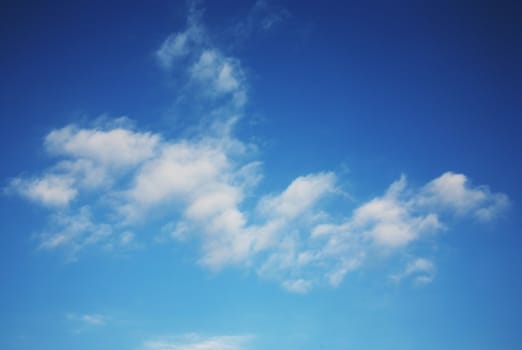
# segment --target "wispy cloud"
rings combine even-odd
[[[430,182],[422,189],[422,193],[414,200],[416,205],[452,210],[459,215],[470,215],[481,221],[487,221],[497,216],[509,206],[509,199],[507,195],[500,193],[492,193],[487,186],[481,186],[474,188],[470,188],[466,175],[447,172],[438,178]]]
[[[65,206],[76,197],[77,191],[73,186],[74,179],[66,175],[49,173],[40,177],[30,178],[16,178],[11,181],[7,191],[15,190],[16,191],[25,197],[36,202],[42,203],[48,206]]]
[[[143,345],[143,350],[244,350],[248,349],[248,344],[252,341],[253,337],[250,335],[234,335],[212,336],[204,336],[197,334],[190,334],[186,335],[173,337],[163,337],[146,341]]]
[[[169,70],[173,68],[176,63],[190,55],[207,41],[207,36],[206,31],[201,22],[202,11],[198,6],[198,2],[192,1],[187,4],[189,4],[186,28],[182,31],[170,34],[163,42],[160,47],[156,50],[155,55],[160,65],[165,69]]]
[[[433,262],[425,258],[416,258],[408,263],[404,269],[401,273],[391,275],[390,277],[393,281],[398,282],[406,278],[413,278],[414,282],[418,285],[424,285],[432,282],[435,276],[436,268]]]
[[[51,206],[51,227],[40,235],[40,247],[44,249],[64,248],[72,258],[87,246],[97,245],[126,246],[135,240],[135,233],[151,212],[155,212],[156,226],[165,228],[174,239],[194,237],[201,242],[200,264],[210,269],[218,270],[230,265],[255,267],[260,276],[281,281],[283,288],[295,292],[305,292],[322,281],[334,286],[340,284],[346,274],[361,267],[373,250],[393,251],[446,228],[448,219],[468,216],[490,221],[508,202],[507,196],[492,192],[484,186],[470,187],[464,175],[447,172],[418,189],[408,187],[404,176],[389,186],[382,196],[376,197],[356,207],[345,221],[334,222],[335,212],[329,212],[320,204],[342,196],[334,172],[325,172],[299,176],[278,193],[259,194],[257,204],[247,211],[242,205],[247,193],[255,193],[258,180],[263,176],[259,161],[252,160],[248,145],[235,138],[228,126],[219,134],[202,134],[193,139],[168,140],[158,134],[123,129],[109,130],[85,129],[69,126],[50,133],[46,139],[58,144],[56,135],[61,135],[62,157],[68,157],[67,162],[91,162],[107,179],[96,184],[85,185],[85,173],[61,166],[63,160],[30,181],[42,181],[51,176],[67,178],[76,196],[67,209],[57,208],[43,200],[41,204]],[[130,149],[130,144],[140,148],[132,156],[104,155],[115,149]],[[26,188],[16,186],[30,180],[16,178],[10,186],[26,197]],[[106,144],[102,142],[92,143],[92,136],[103,140],[106,135],[125,135]],[[60,154],[46,148],[56,158]],[[449,195],[458,197],[454,200],[447,200]],[[490,215],[477,215],[485,211]]]
[[[268,32],[274,29],[275,27],[291,17],[290,12],[279,4],[275,4],[266,0],[257,0],[243,19],[238,21],[234,28],[234,34],[238,37],[244,39],[257,32]]]
[[[73,322],[77,328],[76,331],[80,331],[85,330],[91,327],[99,327],[107,325],[109,318],[107,315],[95,313],[81,314],[70,313],[66,315],[67,320]]]
[[[183,104],[196,105],[200,106],[199,113],[212,115],[212,119],[237,118],[242,115],[243,109],[248,100],[248,89],[246,75],[238,59],[226,53],[218,47],[214,45],[206,28],[202,22],[202,15],[204,11],[198,1],[189,1],[189,6],[186,26],[183,30],[170,34],[155,53],[158,62],[161,68],[165,70],[168,76],[175,81],[178,88],[177,102]],[[207,106],[203,113],[201,110],[201,106]],[[189,109],[194,107],[189,105]],[[199,121],[205,119],[201,117]]]
[[[102,315],[96,314],[86,314],[81,317],[81,321],[82,321],[87,324],[94,325],[104,325],[106,322],[106,317]]]

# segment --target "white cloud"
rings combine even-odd
[[[273,217],[279,217],[283,219],[291,219],[301,214],[316,204],[318,200],[329,194],[333,194],[336,190],[335,184],[336,180],[335,174],[331,172],[327,172],[298,177],[280,194],[276,196],[269,196],[262,199],[260,203],[259,210],[265,215]]]
[[[467,215],[485,220],[491,220],[497,216],[508,206],[509,200],[505,194],[497,193],[492,193],[484,186],[473,189],[469,188],[466,183],[466,178],[463,174],[445,173],[418,190],[407,188],[407,182],[404,176],[396,182],[392,183],[384,195],[372,199],[355,209],[350,219],[340,224],[325,223],[315,227],[312,233],[315,238],[325,235],[334,234],[341,237],[349,234],[358,235],[367,240],[384,247],[393,248],[404,246],[418,239],[425,233],[435,232],[445,229],[445,225],[441,220],[440,215],[453,214],[459,216]]]
[[[143,346],[143,350],[246,350],[253,337],[249,335],[233,335],[213,336],[207,337],[196,334],[190,334],[182,336],[161,338],[146,341]]]
[[[175,59],[186,55],[189,51],[188,46],[190,39],[189,33],[185,32],[180,33],[172,34],[167,37],[167,38],[156,52],[157,59],[159,60],[160,64],[166,68],[170,68],[170,67]]]
[[[89,159],[78,159],[74,160],[64,160],[57,163],[55,167],[47,173],[53,176],[57,176],[68,179],[74,183],[74,187],[80,187],[90,189],[96,188],[102,186],[111,180],[108,175],[109,171],[105,165],[97,163]]]
[[[15,178],[10,182],[9,189],[19,193],[27,198],[47,206],[65,206],[77,196],[78,191],[73,186],[74,179],[68,176],[51,174],[47,174],[39,178],[28,179],[20,178]]]
[[[465,215],[469,214],[482,221],[488,221],[493,219],[497,216],[509,206],[509,199],[505,194],[499,193],[491,193],[487,186],[470,187],[467,177],[462,174],[458,174],[451,172],[447,172],[427,184],[416,199],[416,205],[425,206],[429,206],[448,210],[452,210],[459,215]]]
[[[109,320],[109,318],[107,315],[94,313],[84,314],[69,313],[65,316],[68,320],[73,322],[80,327],[75,330],[75,332],[80,332],[87,329],[91,327],[100,327],[106,325]]]
[[[391,184],[384,196],[375,198],[355,210],[354,214],[349,226],[354,230],[364,232],[363,234],[376,243],[383,246],[394,247],[403,246],[418,238],[419,235],[427,231],[434,231],[443,228],[436,213],[418,213],[415,209],[408,205],[407,199],[401,198],[405,195],[404,191],[406,187],[406,180],[403,175],[401,179]]]
[[[129,129],[117,128],[108,130],[90,129],[80,129],[73,125],[51,131],[45,138],[44,146],[50,156],[65,158],[39,176],[28,178],[19,177],[12,180],[8,188],[46,206],[66,206],[79,195],[82,189],[87,188],[92,189],[114,180],[117,171],[134,166],[153,156],[160,141],[159,136],[148,133],[138,133]]]
[[[81,317],[81,321],[82,321],[87,324],[95,326],[100,326],[105,324],[106,322],[106,318],[104,315],[96,314],[86,314],[82,316]]]
[[[409,262],[403,271],[397,274],[389,276],[394,282],[399,282],[404,279],[411,277],[417,285],[424,285],[432,282],[435,276],[436,268],[433,262],[425,258],[418,258],[414,260]]]
[[[275,28],[277,25],[291,17],[290,12],[286,9],[280,6],[281,5],[271,4],[265,0],[257,0],[253,5],[248,13],[243,20],[237,22],[234,29],[234,32],[239,39],[246,39],[254,33],[262,32],[268,32]]]
[[[312,281],[303,279],[299,279],[295,280],[286,280],[282,282],[282,286],[286,289],[291,292],[303,294],[303,293],[307,293],[312,287]]]
[[[203,90],[207,95],[217,97],[228,94],[232,95],[234,101],[239,108],[244,104],[246,96],[246,91],[244,74],[238,60],[229,57],[225,57],[218,49],[205,49],[201,54],[196,62],[192,66],[190,73],[192,78]]]
[[[330,240],[335,240],[336,245],[347,244],[351,247],[358,247],[370,245],[376,245],[383,248],[392,249],[404,246],[420,238],[423,233],[434,232],[445,228],[439,220],[437,213],[419,211],[410,204],[410,196],[415,196],[414,192],[406,191],[407,182],[404,176],[397,181],[391,184],[383,196],[374,198],[356,208],[349,219],[340,224],[326,223],[315,226],[312,231],[312,237],[319,239],[323,236]]]
[[[85,129],[79,129],[74,126],[68,126],[61,129],[51,131],[45,138],[45,146],[49,154],[60,156],[71,157],[77,159],[86,159],[96,163],[118,167],[133,166],[153,156],[156,147],[160,140],[158,136],[148,133],[134,132],[130,130],[121,128],[117,128],[109,130]]]
[[[198,232],[203,244],[202,247],[203,255],[199,261],[204,265],[213,269],[219,269],[228,264],[235,264],[247,259],[251,248],[252,238],[246,228],[246,216],[239,208],[244,196],[245,187],[257,183],[251,177],[258,177],[252,170],[245,172],[245,167],[252,168],[253,164],[236,164],[233,159],[236,152],[241,152],[242,147],[238,148],[224,136],[221,140],[204,137],[200,140],[173,142],[166,142],[156,158],[147,161],[135,172],[130,188],[121,193],[119,210],[124,216],[126,221],[131,223],[147,216],[147,213],[160,205],[167,205],[177,208],[178,222],[174,231],[186,233]]]
[[[196,191],[202,191],[201,186],[213,187],[228,166],[227,156],[222,151],[191,143],[176,143],[165,146],[158,157],[144,163],[137,173],[132,187],[127,194],[132,201],[146,205],[157,204],[171,198],[185,198],[194,196]]]
[[[204,29],[200,22],[201,11],[197,8],[196,3],[189,4],[189,14],[187,18],[187,28],[183,31],[171,34],[166,38],[158,50],[156,50],[155,55],[160,65],[166,69],[172,69],[175,62],[190,54],[192,50],[197,49],[206,39],[206,34]]]
[[[200,12],[192,2],[186,29],[168,37],[156,53],[159,62],[172,74],[173,63],[182,61],[186,82],[182,94],[188,90],[200,98],[214,107],[209,114],[213,119],[192,133],[192,137],[166,138],[159,134],[136,129],[119,119],[87,129],[72,125],[51,131],[45,138],[44,147],[55,163],[36,176],[18,177],[11,181],[8,189],[51,208],[49,227],[39,235],[40,247],[47,250],[63,248],[72,259],[84,248],[95,245],[112,248],[133,246],[136,238],[155,228],[180,241],[195,239],[201,249],[197,260],[205,269],[218,270],[231,265],[254,269],[260,277],[278,281],[288,291],[303,293],[320,284],[338,286],[350,272],[360,268],[375,254],[397,252],[428,235],[432,235],[446,228],[451,218],[472,217],[481,220],[491,220],[500,215],[510,203],[506,194],[491,192],[486,186],[470,187],[466,175],[447,172],[418,189],[409,186],[404,176],[390,185],[384,194],[359,204],[355,209],[339,200],[338,175],[327,171],[298,176],[278,193],[260,193],[256,187],[263,176],[260,161],[253,159],[255,147],[234,137],[235,123],[240,119],[247,99],[247,78],[238,59],[227,55],[212,45],[200,21]],[[426,283],[433,276],[425,272],[418,276],[418,283]],[[334,210],[328,204],[333,197],[340,201]],[[148,232],[154,238],[159,232]]]

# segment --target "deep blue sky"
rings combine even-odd
[[[514,1],[376,2],[228,1],[217,2],[149,1],[13,1],[3,4],[0,19],[0,143],[2,157],[0,211],[0,348],[5,349],[114,349],[207,350],[282,349],[518,349],[522,340],[518,327],[522,321],[520,235],[522,98],[522,6]],[[353,262],[337,283],[331,275]],[[186,43],[168,48],[168,40],[185,37]],[[406,186],[397,192],[386,191],[392,183]],[[223,125],[237,117],[230,131],[223,131]],[[158,52],[169,49],[165,66]],[[242,92],[247,97],[243,104],[234,99]],[[184,226],[183,237],[172,232]]]

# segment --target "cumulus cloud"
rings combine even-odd
[[[460,215],[472,215],[477,219],[483,221],[491,220],[509,206],[509,200],[506,194],[498,193],[492,193],[487,186],[478,186],[474,188],[470,187],[468,179],[465,175],[451,172],[447,172],[430,182],[422,189],[422,193],[416,199],[417,205],[448,209],[454,211]]]
[[[356,208],[349,219],[340,224],[327,223],[316,226],[311,234],[315,237],[330,235],[342,236],[348,233],[359,236],[361,240],[367,241],[388,248],[395,248],[404,246],[418,239],[425,234],[442,230],[447,227],[441,220],[441,216],[451,216],[462,217],[467,215],[485,220],[492,220],[504,210],[509,204],[508,196],[501,193],[492,193],[486,186],[468,187],[466,175],[447,172],[428,183],[420,189],[407,188],[407,182],[404,176],[390,185],[384,195],[372,199]]]
[[[259,210],[265,214],[274,217],[278,217],[282,219],[291,219],[301,214],[312,206],[321,198],[327,195],[335,192],[336,175],[331,172],[312,174],[296,178],[281,194],[274,196],[267,196],[262,199],[259,206]]]
[[[16,178],[11,181],[9,186],[9,190],[15,191],[27,198],[43,204],[47,206],[65,206],[76,197],[77,191],[73,186],[74,179],[70,177],[53,174],[46,174],[42,176],[30,179],[22,178]]]
[[[409,262],[406,266],[402,272],[389,276],[394,281],[399,282],[406,278],[413,278],[414,282],[418,285],[424,285],[432,282],[436,271],[436,268],[433,262],[425,258],[418,258]]]
[[[375,198],[357,208],[349,224],[350,229],[355,231],[362,232],[365,237],[380,245],[392,247],[403,246],[418,238],[419,235],[427,231],[440,229],[442,226],[436,213],[429,212],[425,213],[418,213],[415,207],[410,206],[407,198],[403,198],[406,185],[406,180],[404,176],[391,185],[384,196]]]
[[[256,193],[256,185],[263,176],[259,160],[252,160],[251,147],[233,136],[232,125],[227,125],[191,138],[167,139],[159,134],[119,127],[109,128],[81,128],[70,126],[51,131],[44,140],[45,149],[56,162],[39,177],[19,177],[11,181],[10,188],[23,196],[49,207],[51,211],[49,227],[39,235],[41,249],[49,250],[63,248],[72,260],[86,247],[98,245],[106,248],[129,247],[139,238],[144,222],[153,227],[164,227],[175,240],[194,239],[200,243],[199,264],[212,270],[219,270],[229,266],[253,267],[261,278],[277,280],[290,292],[303,293],[322,283],[337,287],[349,272],[359,269],[369,257],[377,251],[393,252],[447,228],[453,219],[469,217],[481,220],[493,220],[510,203],[506,195],[492,192],[485,186],[471,187],[465,175],[447,172],[418,188],[409,186],[404,176],[391,184],[383,194],[367,201],[350,210],[347,206],[331,212],[322,204],[342,197],[335,172],[322,172],[298,176],[285,188],[269,194]],[[258,194],[252,206],[244,207],[245,198],[252,193]],[[430,282],[431,274],[418,275],[418,281]],[[338,221],[333,219],[340,212],[346,213],[346,219]],[[409,269],[403,276],[407,276],[418,270]]]
[[[152,240],[161,232],[179,243],[192,239],[199,243],[198,264],[215,271],[231,266],[254,269],[260,277],[277,281],[288,291],[302,294],[319,285],[338,286],[350,272],[360,269],[371,256],[383,251],[390,255],[426,237],[448,228],[453,219],[472,218],[483,221],[494,220],[510,204],[506,194],[492,192],[487,186],[472,187],[464,174],[447,172],[418,188],[409,186],[404,175],[392,183],[381,195],[357,204],[343,202],[337,174],[327,171],[296,175],[286,187],[261,194],[257,185],[265,176],[261,161],[256,158],[256,146],[238,139],[233,130],[243,114],[246,101],[247,81],[239,60],[226,55],[212,44],[200,22],[200,12],[192,5],[186,29],[170,35],[156,52],[159,63],[171,71],[174,63],[181,62],[187,85],[202,99],[224,107],[212,109],[211,121],[188,136],[172,138],[110,120],[90,127],[71,125],[50,131],[45,138],[43,147],[53,162],[48,168],[35,175],[17,177],[9,183],[8,190],[50,208],[49,226],[38,235],[40,248],[46,250],[63,249],[72,260],[88,246],[100,246],[108,250],[136,246],[140,240]],[[419,280],[427,281],[431,276],[425,269]],[[412,267],[404,276],[420,271]],[[328,204],[333,200],[337,201],[335,210]]]
[[[65,206],[75,199],[81,190],[86,188],[93,189],[114,180],[114,175],[122,170],[136,165],[153,156],[156,148],[159,143],[159,136],[148,133],[135,132],[129,129],[117,128],[108,130],[94,129],[81,129],[72,124],[63,128],[51,131],[45,138],[44,147],[48,154],[61,160],[40,175],[29,178],[18,177],[12,180],[9,186],[10,190],[17,192],[30,199],[47,206]]]
[[[493,214],[492,206],[497,210],[494,215],[481,216],[481,220],[493,220],[507,205],[507,196],[500,193],[492,193],[484,186],[469,188],[465,175],[446,172],[419,189],[409,188],[404,176],[390,185],[383,195],[369,200],[355,208],[346,220],[339,223],[327,222],[316,225],[311,232],[312,240],[324,242],[314,252],[307,255],[315,257],[309,261],[319,260],[322,264],[326,260],[334,258],[330,268],[326,273],[329,283],[334,286],[339,284],[346,273],[360,267],[371,252],[382,251],[389,253],[411,244],[427,235],[433,235],[442,230],[447,229],[448,225],[454,218],[461,218],[466,215],[473,218],[478,213],[484,210]],[[418,283],[428,283],[432,281],[434,269],[432,264],[422,259],[410,264],[402,274],[395,275],[395,279],[400,279],[419,272],[425,272],[415,278]],[[434,186],[448,181],[448,179],[457,179],[457,186],[453,190],[457,192],[458,203],[448,200],[446,192]],[[498,198],[502,198],[502,205],[498,205]]]
[[[61,129],[51,131],[45,138],[45,148],[49,154],[54,155],[89,160],[95,163],[109,166],[120,167],[135,165],[152,156],[159,141],[158,135],[154,135],[147,133],[134,132],[130,130],[122,128],[116,128],[109,130],[87,129],[80,129],[74,126],[68,126]]]
[[[165,337],[146,341],[143,345],[143,350],[246,350],[253,337],[249,335],[235,335],[209,336],[204,336],[197,334],[188,334],[183,336],[171,337]]]

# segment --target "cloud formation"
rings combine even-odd
[[[348,203],[341,211],[347,214],[344,220],[334,220],[338,212],[329,212],[323,204],[343,197],[335,172],[322,172],[298,176],[285,188],[269,194],[257,193],[253,205],[245,206],[245,198],[256,191],[256,185],[264,175],[259,160],[252,160],[251,147],[234,137],[231,124],[192,138],[168,139],[156,133],[120,127],[110,128],[82,128],[72,125],[49,132],[43,146],[56,163],[38,175],[11,180],[10,189],[50,209],[50,226],[39,236],[41,248],[49,250],[63,248],[72,258],[88,246],[123,247],[133,241],[142,229],[144,221],[161,229],[176,241],[195,239],[201,243],[199,264],[212,270],[219,270],[229,266],[253,267],[261,277],[278,280],[289,291],[303,293],[320,284],[339,285],[346,274],[362,266],[366,258],[376,250],[397,251],[428,235],[444,230],[452,220],[467,216],[481,221],[494,219],[510,202],[506,195],[492,192],[485,186],[471,187],[465,175],[447,172],[418,188],[409,187],[405,176],[392,183],[384,193],[350,210]]]
[[[409,187],[405,176],[392,183],[382,194],[356,206],[343,200],[343,190],[339,185],[339,175],[331,171],[297,175],[285,188],[274,189],[269,193],[260,193],[257,185],[266,174],[256,156],[256,146],[235,137],[235,126],[241,119],[247,99],[247,78],[238,59],[227,55],[212,45],[200,20],[201,12],[192,6],[185,30],[169,35],[156,52],[158,62],[169,74],[176,69],[183,71],[185,85],[203,101],[212,101],[211,120],[191,136],[168,138],[158,133],[111,121],[93,126],[68,125],[48,132],[42,147],[54,163],[37,174],[11,179],[8,190],[49,208],[49,226],[38,236],[40,248],[45,250],[64,249],[72,260],[88,246],[100,246],[106,249],[125,249],[139,241],[150,242],[161,233],[176,241],[196,240],[201,248],[196,261],[205,268],[216,271],[231,266],[253,269],[260,277],[278,281],[289,292],[304,293],[319,285],[338,286],[348,273],[361,268],[376,252],[393,253],[449,227],[453,220],[469,217],[482,222],[496,219],[510,203],[506,194],[492,192],[487,186],[472,187],[464,174],[447,172],[418,188]],[[404,271],[399,279],[421,271],[425,280],[432,277],[424,263],[418,261]],[[334,211],[328,204],[335,200],[339,204]]]
[[[251,342],[253,336],[247,335],[231,335],[207,337],[197,334],[188,334],[183,336],[173,337],[167,337],[150,340],[145,342],[143,345],[143,350],[244,350],[248,349],[247,345]]]
[[[238,20],[233,30],[233,34],[240,39],[246,39],[257,33],[269,32],[283,22],[291,17],[290,13],[287,9],[282,7],[278,3],[277,5],[264,0],[257,0],[250,9],[249,11],[242,20]]]
[[[161,67],[167,70],[174,68],[174,65],[197,49],[207,41],[206,32],[201,22],[202,11],[198,7],[196,2],[189,2],[186,30],[170,34],[163,42],[160,47],[156,50],[155,55]]]
[[[402,272],[389,276],[393,281],[398,282],[406,278],[412,278],[415,284],[419,285],[423,285],[428,284],[432,282],[435,276],[436,268],[433,262],[425,258],[416,258],[408,263]]]

